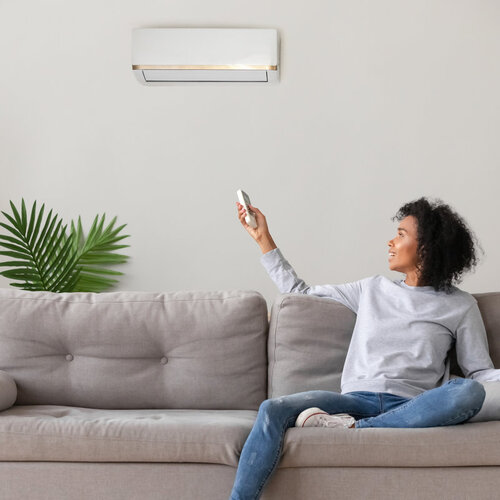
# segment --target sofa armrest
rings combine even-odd
[[[14,380],[9,374],[5,372],[0,370],[0,411],[2,411],[13,406],[17,398],[17,388],[16,384]]]

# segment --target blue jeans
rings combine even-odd
[[[261,404],[253,427],[242,449],[230,500],[255,500],[259,498],[265,485],[277,467],[281,455],[284,436],[287,429],[295,425],[296,418],[304,410],[311,407],[318,407],[330,414],[347,413],[356,419],[355,428],[377,427],[414,428],[444,426],[463,423],[478,413],[485,399],[485,391],[482,384],[472,379],[454,378],[439,387],[426,391],[410,399],[392,394],[363,391],[356,391],[343,394],[321,390],[313,390],[265,400]],[[354,430],[345,429],[346,433]]]

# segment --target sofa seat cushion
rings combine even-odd
[[[423,428],[370,428],[354,429],[320,428],[293,428],[286,430],[281,467],[442,467],[465,466],[500,466],[500,421],[487,422],[467,423],[450,426]]]
[[[197,410],[163,409],[147,410],[143,409],[115,410],[48,405],[22,405],[12,407],[0,413],[0,461],[74,461],[97,462],[189,462],[222,464],[237,466],[239,454],[258,414],[255,410]]]

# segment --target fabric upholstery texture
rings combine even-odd
[[[17,396],[17,388],[16,384],[14,380],[10,375],[3,371],[0,371],[0,411],[11,407],[15,403]]]
[[[147,500],[224,500],[228,498],[234,479],[234,467],[214,464],[128,463],[19,462],[0,462],[0,483],[2,487],[2,500],[34,499],[39,500]],[[490,500],[498,498],[499,480],[499,467],[332,467],[284,468],[279,465],[262,494],[261,500],[356,500],[360,499],[383,500],[453,500],[461,499]]]
[[[94,293],[86,292],[68,293],[34,292],[11,289],[0,289],[0,370],[6,371],[17,383],[17,405],[48,404],[100,408],[151,408],[256,409],[266,396],[267,368],[266,348],[268,323],[266,301],[259,292],[240,290],[229,291],[123,292]]]
[[[463,466],[494,466],[500,464],[500,421],[469,423],[452,426],[421,428],[367,428],[352,432],[341,429],[311,428],[290,428],[286,434],[283,448],[282,467],[440,467]]]
[[[342,304],[331,299],[297,294],[279,294],[272,306],[269,329],[268,348],[269,373],[268,378],[268,397],[276,397],[303,391],[319,389],[340,392],[342,370],[356,319],[356,314]]]
[[[0,461],[24,460],[43,461],[126,462],[188,462],[215,463],[237,466],[240,451],[253,425],[256,415],[256,410],[183,410],[179,409],[155,410],[112,410],[44,405],[16,406],[0,413]]]

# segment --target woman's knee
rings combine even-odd
[[[463,392],[462,398],[466,398],[468,400],[470,407],[481,407],[484,401],[486,394],[484,386],[477,380],[462,378],[460,381],[460,387]]]
[[[287,417],[294,412],[294,407],[295,405],[293,399],[288,396],[283,396],[279,397],[271,398],[265,400],[260,404],[259,411],[266,414],[271,418],[283,417]]]
[[[270,414],[274,413],[279,404],[277,400],[279,399],[277,398],[270,398],[263,401],[262,402],[259,407],[259,412]]]

